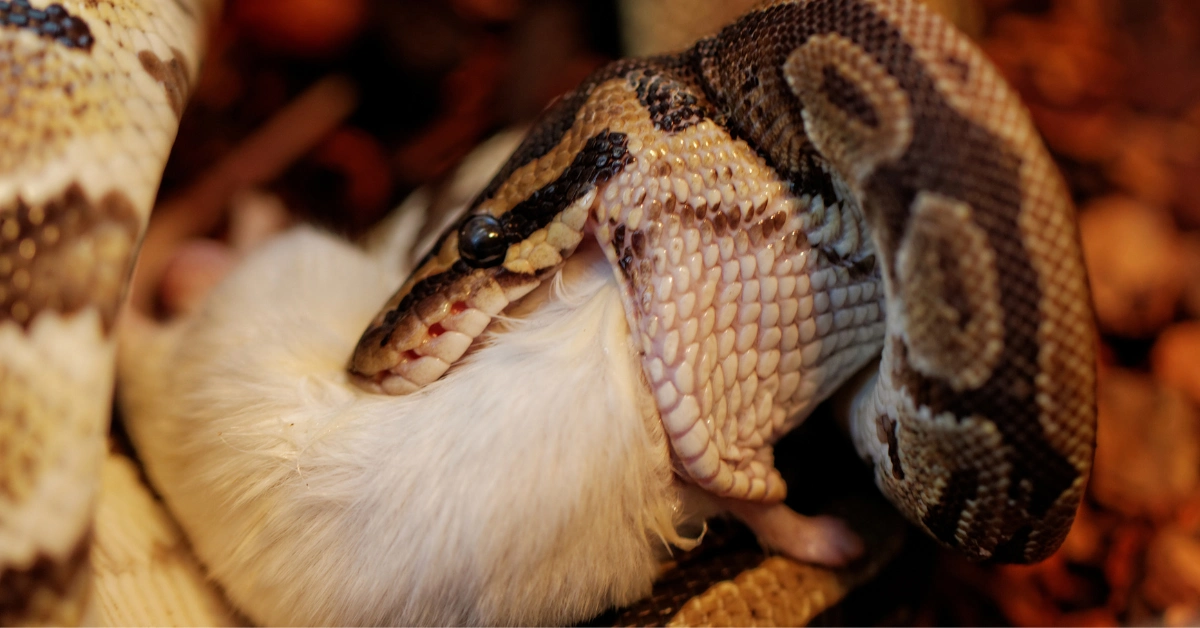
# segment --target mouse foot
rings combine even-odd
[[[861,556],[865,548],[863,541],[843,520],[832,516],[819,516],[811,517],[798,514],[783,503],[767,504],[730,499],[722,501],[729,511],[753,530],[763,544],[799,561],[837,567],[842,566]]]

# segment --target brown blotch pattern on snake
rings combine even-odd
[[[25,568],[8,567],[0,570],[0,625],[17,625],[33,623],[48,625],[77,625],[82,622],[89,596],[84,593],[90,582],[89,557],[93,534],[90,528],[77,541],[64,556],[53,556],[41,553]]]
[[[901,313],[907,322],[908,358],[911,365],[926,376],[947,381],[954,390],[976,389],[990,378],[1004,348],[1003,304],[999,300],[996,256],[983,229],[976,224],[971,208],[965,203],[933,193],[921,192],[914,202],[909,226],[897,255]]]
[[[0,2],[0,26],[26,30],[66,47],[90,51],[94,42],[94,38],[87,23],[81,17],[72,15],[59,3],[48,4],[44,9],[34,8],[28,0],[13,0],[9,2]]]
[[[899,158],[907,148],[912,136],[911,106],[908,95],[893,76],[864,50],[842,35],[832,33],[812,37],[789,56],[783,68],[791,88],[805,105],[805,130],[813,143],[847,180],[852,187],[862,184],[878,164]]]
[[[183,111],[190,89],[190,80],[186,66],[182,60],[182,53],[176,49],[172,48],[172,57],[165,62],[152,52],[148,50],[140,51],[137,56],[143,68],[151,77],[162,85],[169,103],[177,118],[182,116]]]
[[[59,196],[39,205],[31,205],[18,197],[12,205],[0,208],[0,323],[11,321],[27,329],[42,311],[52,311],[68,315],[93,306],[98,308],[105,334],[112,328],[129,271],[138,230],[137,215],[129,200],[119,192],[111,192],[95,203],[76,185],[71,185]]]

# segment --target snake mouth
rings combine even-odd
[[[598,197],[594,186],[533,232],[514,234],[504,233],[503,252],[485,257],[467,254],[480,252],[477,233],[471,228],[481,218],[492,219],[485,211],[468,215],[446,233],[406,283],[389,300],[361,337],[348,366],[353,381],[368,391],[392,395],[411,394],[441,378],[468,351],[494,318],[554,274],[585,238],[594,234],[587,218]],[[513,216],[519,220],[522,214],[514,212]],[[484,248],[496,248],[490,242]]]
[[[410,281],[413,285],[403,297],[389,302],[360,339],[348,368],[355,383],[368,391],[392,395],[410,394],[436,381],[456,362],[463,357],[496,316],[540,284],[542,279],[538,276],[513,273],[503,268],[471,269],[459,261],[446,271],[422,280]]]
[[[511,246],[502,264],[488,267],[474,267],[458,255],[457,232],[451,231],[415,273],[382,309],[360,339],[349,364],[352,380],[367,391],[392,395],[411,394],[437,380],[468,352],[494,319],[556,272],[593,230],[584,223],[596,196],[592,193],[582,198],[541,232]]]
[[[371,392],[393,395],[411,394],[439,379],[474,346],[491,322],[560,270],[581,244],[594,241],[595,226],[587,218],[597,197],[593,191],[577,201],[542,232],[513,245],[502,265],[481,268],[472,266],[461,258],[445,263],[446,252],[456,250],[456,232],[452,231],[384,307],[360,338],[349,364],[351,379],[360,387]]]

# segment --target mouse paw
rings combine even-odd
[[[729,499],[723,500],[729,511],[753,530],[762,543],[796,560],[836,567],[842,566],[861,556],[865,547],[861,538],[841,519],[830,516],[819,516],[811,517],[800,515],[783,503],[767,504]]]

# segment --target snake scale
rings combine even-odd
[[[1059,546],[1071,523],[1090,467],[1094,440],[1094,332],[1073,210],[1063,184],[1014,93],[965,37],[913,0],[792,0],[769,2],[683,53],[612,63],[549,108],[461,221],[451,227],[365,331],[348,363],[355,382],[377,394],[420,395],[472,351],[493,320],[551,276],[587,239],[598,242],[621,286],[625,312],[678,475],[730,503],[774,504],[787,493],[773,460],[772,444],[864,366],[879,361],[858,384],[848,427],[860,454],[874,463],[877,484],[903,514],[940,542],[978,559],[1038,561]],[[87,542],[113,382],[113,325],[163,164],[199,61],[202,26],[215,13],[211,1],[83,0],[38,8],[19,0],[0,4],[0,115],[5,151],[0,164],[0,620],[76,622],[84,613]]]

